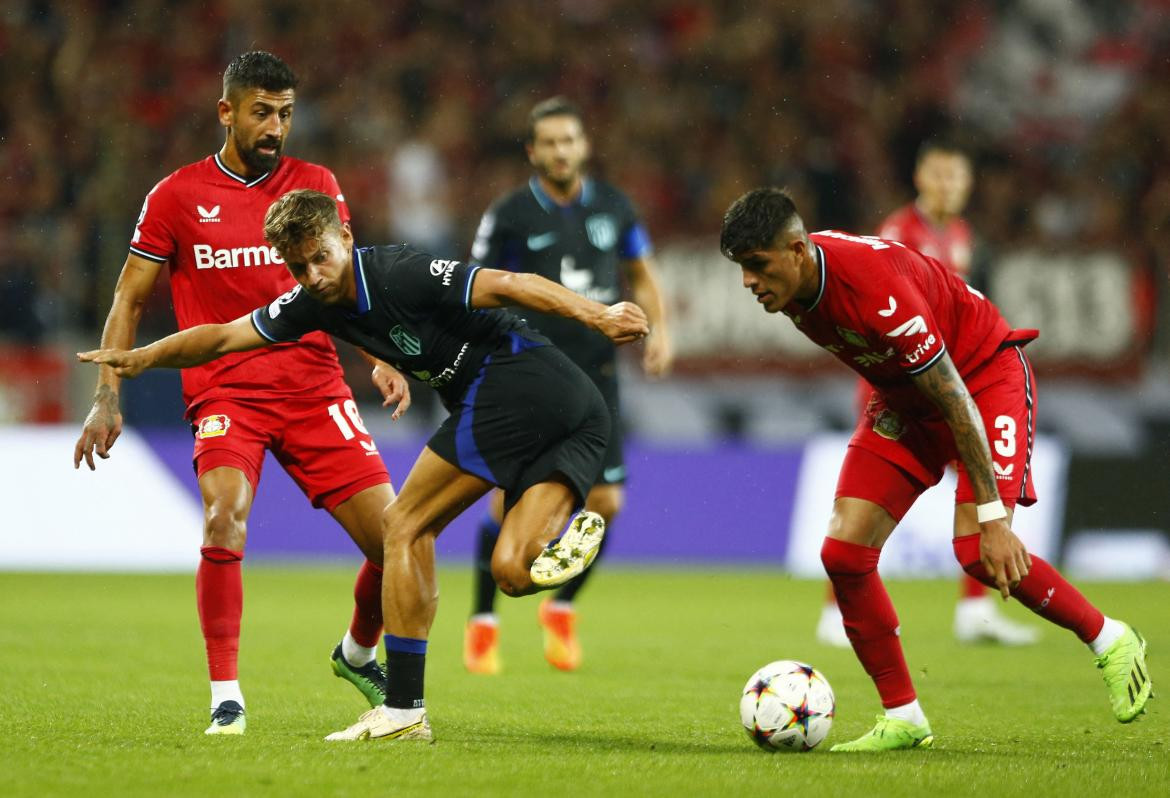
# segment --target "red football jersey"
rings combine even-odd
[[[289,190],[314,189],[337,198],[342,221],[349,221],[349,212],[334,175],[322,166],[283,156],[274,171],[249,179],[230,171],[217,154],[181,168],[158,183],[146,197],[130,244],[131,253],[156,262],[169,262],[172,300],[180,330],[204,323],[230,323],[297,285],[277,252],[263,238],[263,219],[270,204]],[[210,398],[259,399],[314,393],[346,392],[333,343],[325,333],[314,332],[295,342],[231,354],[206,364],[182,370],[183,395],[189,418],[198,404]]]
[[[878,231],[878,237],[900,242],[938,261],[964,279],[969,276],[972,251],[972,232],[966,221],[960,218],[956,218],[943,225],[937,225],[926,217],[915,204],[911,203],[896,211],[884,220]]]
[[[881,392],[892,409],[913,412],[934,412],[934,406],[913,384],[909,377],[930,368],[946,351],[964,379],[989,360],[1009,337],[1022,342],[1035,337],[1035,331],[1021,331],[1016,337],[995,306],[937,261],[894,241],[833,231],[810,234],[821,276],[820,293],[808,307],[794,301],[781,309],[806,336],[838,358]]]

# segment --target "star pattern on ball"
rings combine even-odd
[[[767,679],[759,679],[745,690],[745,695],[749,694],[754,696],[758,700],[763,694],[774,693],[771,687],[771,680]]]
[[[804,735],[807,736],[809,732],[809,719],[818,714],[814,711],[809,709],[806,696],[799,705],[787,705],[791,715],[788,721],[784,727],[785,730],[794,728],[800,726]]]

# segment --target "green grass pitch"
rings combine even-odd
[[[1103,686],[1086,649],[1067,632],[1047,627],[1042,645],[1022,650],[960,647],[949,634],[954,582],[893,582],[909,662],[937,738],[935,750],[872,756],[830,755],[829,745],[865,732],[879,708],[875,692],[851,653],[817,645],[811,634],[824,586],[761,570],[636,570],[613,567],[598,574],[580,603],[586,662],[577,674],[556,673],[542,660],[535,599],[501,599],[503,675],[493,678],[464,674],[460,660],[462,625],[470,603],[467,569],[448,566],[441,573],[442,600],[431,641],[427,695],[436,744],[325,744],[323,736],[354,721],[365,706],[354,688],[330,675],[327,659],[349,620],[352,570],[334,567],[278,568],[251,566],[245,571],[246,599],[240,670],[250,717],[244,738],[206,738],[208,693],[190,575],[0,574],[0,796],[120,796],[593,795],[1027,795],[1170,795],[1170,717],[1158,699],[1140,721],[1124,726],[1112,720]],[[836,692],[839,713],[826,744],[808,755],[768,754],[756,749],[738,725],[737,702],[744,681],[758,667],[778,657],[807,660],[826,673]],[[1160,652],[1170,641],[1170,583],[1134,585],[1087,585],[1086,593],[1108,613],[1132,622],[1149,637],[1155,691],[1170,689]]]

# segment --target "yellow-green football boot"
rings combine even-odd
[[[915,725],[907,721],[884,715],[877,716],[877,724],[872,730],[856,740],[835,745],[831,748],[831,752],[874,752],[920,748],[932,748],[934,739],[929,724]]]
[[[1096,658],[1096,667],[1102,670],[1102,675],[1110,694],[1110,702],[1116,718],[1123,723],[1129,723],[1145,712],[1145,706],[1152,693],[1152,682],[1146,660],[1146,642],[1140,634],[1126,623],[1124,632],[1102,655]]]

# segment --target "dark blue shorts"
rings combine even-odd
[[[592,486],[599,482],[610,435],[610,412],[599,390],[583,371],[558,349],[514,335],[487,358],[461,400],[427,444],[445,460],[504,489],[506,509],[511,507],[530,488],[559,474],[570,484],[581,505]]]

